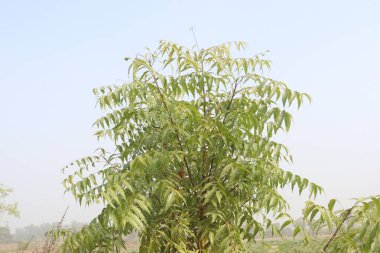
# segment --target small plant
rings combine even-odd
[[[67,213],[69,207],[67,207],[59,222],[57,224],[55,228],[45,234],[45,240],[44,244],[42,248],[42,253],[47,253],[54,252],[56,248],[57,239],[54,235],[54,231],[58,231],[62,228],[63,222]]]
[[[304,210],[304,219],[310,223],[315,233],[317,233],[323,229],[327,230],[331,232],[330,236],[323,243],[320,247],[322,252],[360,252],[364,253],[375,252],[380,252],[380,195],[364,198],[356,199],[355,205],[347,209],[339,210],[334,211],[334,207],[337,200],[335,199],[330,200],[328,207],[321,206],[309,201],[308,201]]]

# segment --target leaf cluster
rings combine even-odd
[[[316,234],[328,231],[331,233],[327,240],[325,240],[322,246],[324,252],[380,252],[380,195],[363,198],[356,199],[354,205],[347,209],[343,209],[333,210],[337,201],[336,199],[329,200],[328,207],[326,207],[316,204],[311,201],[307,202],[303,212],[305,221],[307,220]]]

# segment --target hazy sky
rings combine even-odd
[[[190,27],[195,26],[198,42],[202,48],[230,40],[243,40],[249,43],[248,52],[254,54],[268,49],[272,52],[268,56],[273,62],[271,76],[288,83],[291,88],[307,92],[313,96],[313,103],[304,107],[294,116],[295,122],[290,134],[281,139],[290,147],[296,161],[289,169],[323,186],[326,193],[319,199],[323,202],[332,197],[338,197],[345,206],[350,198],[380,193],[380,108],[379,104],[380,90],[380,1],[214,1],[186,1],[178,0],[156,1],[16,1],[0,0],[0,182],[14,189],[11,200],[18,201],[21,219],[6,218],[12,228],[23,226],[33,223],[58,221],[66,206],[71,205],[67,220],[89,221],[96,213],[96,208],[82,209],[68,195],[64,195],[61,168],[73,160],[92,153],[100,144],[93,135],[92,124],[100,114],[96,108],[92,88],[127,81],[127,65],[122,58],[140,53],[146,47],[155,47],[160,39],[174,41],[191,47],[194,43]],[[298,195],[286,194],[298,209],[301,205]]]

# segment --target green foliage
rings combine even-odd
[[[173,43],[162,41],[157,49],[132,59],[128,58],[131,81],[120,86],[110,86],[93,90],[105,115],[95,122],[97,138],[110,138],[115,143],[115,151],[110,153],[100,148],[96,155],[77,160],[64,169],[71,171],[62,184],[81,204],[88,205],[101,202],[105,205],[101,213],[86,227],[76,233],[69,230],[56,231],[57,235],[65,238],[62,250],[72,252],[111,252],[123,246],[123,238],[133,231],[138,231],[141,242],[140,252],[244,252],[245,241],[252,242],[263,236],[268,229],[274,234],[280,234],[282,229],[294,222],[287,213],[288,204],[278,191],[288,185],[301,191],[310,188],[310,196],[315,196],[323,190],[309,181],[280,168],[280,161],[291,162],[292,158],[286,147],[272,138],[280,131],[288,131],[292,123],[292,116],[286,109],[295,103],[299,108],[305,100],[311,100],[309,95],[289,89],[285,83],[263,76],[264,70],[270,68],[270,61],[263,59],[263,54],[247,58],[232,56],[247,47],[244,42],[228,43],[199,50],[192,50]],[[274,219],[284,223],[279,227],[274,225]]]
[[[19,212],[17,208],[17,204],[8,204],[2,201],[2,199],[5,199],[9,194],[12,190],[0,184],[0,219],[2,215],[19,216]]]
[[[351,208],[344,210],[340,210],[334,211],[335,199],[330,200],[327,208],[308,201],[304,210],[304,219],[309,221],[315,233],[317,233],[323,229],[331,232],[331,236],[325,241],[321,247],[326,252],[380,252],[380,195],[357,199],[355,203]]]

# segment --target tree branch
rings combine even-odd
[[[323,248],[321,252],[321,253],[325,253],[327,248],[328,248],[331,243],[336,237],[338,232],[343,225],[344,223],[348,218],[353,209],[353,207],[352,207],[348,209],[347,212],[342,221],[336,229],[335,231]]]
[[[230,111],[229,110],[231,106],[233,100],[236,94],[236,90],[239,83],[238,80],[238,78],[236,78],[235,81],[231,97],[228,103],[226,110],[226,112],[222,121],[222,124],[224,124],[227,117]],[[213,169],[213,168],[215,157],[213,157],[210,164],[211,164],[210,169],[208,175],[208,177],[212,177],[211,176]],[[210,132],[213,132],[214,128],[215,130],[216,123],[211,130]]]
[[[158,91],[162,102],[165,108],[165,109],[169,116],[170,123],[174,126],[175,126],[175,124],[171,114],[169,110],[166,102],[163,95],[161,90],[157,82],[157,78],[154,73],[152,73],[155,85]],[[183,157],[183,158],[186,169],[189,176],[190,181],[193,187],[195,186],[190,168],[187,161],[186,156]],[[177,141],[179,145],[181,151],[184,152],[184,151],[181,140],[180,141],[179,133],[177,128],[175,128],[175,132]]]

